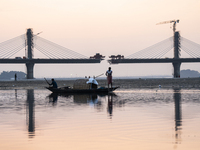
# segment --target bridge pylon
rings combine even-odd
[[[27,54],[27,59],[31,60],[33,57],[33,34],[32,29],[28,28],[30,29],[27,29],[26,38],[27,36],[26,42],[27,40],[27,48],[28,50],[26,56]],[[33,74],[34,64],[33,62],[28,62],[26,63],[27,73],[27,79],[32,79],[34,78]]]
[[[180,33],[178,32],[174,32],[174,59],[179,59],[180,53]],[[181,62],[173,62],[172,65],[173,63],[174,70],[173,74],[174,78],[180,78],[180,70]]]

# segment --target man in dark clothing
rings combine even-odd
[[[53,88],[57,88],[57,84],[54,79],[52,79],[52,83],[48,85],[52,85]]]
[[[15,81],[17,81],[17,74],[15,72]]]

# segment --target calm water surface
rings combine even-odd
[[[173,149],[182,150],[200,150],[200,89],[160,89],[121,89],[110,95],[52,95],[48,90],[0,90],[0,149],[3,150],[63,150],[104,150],[109,149],[120,150],[124,149],[129,150],[169,150]]]

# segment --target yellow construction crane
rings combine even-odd
[[[175,34],[176,28],[176,23],[179,23],[179,20],[169,20],[171,21],[166,21],[158,23],[156,25],[169,23],[173,23],[173,31]]]

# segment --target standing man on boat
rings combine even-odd
[[[108,88],[109,88],[109,84],[111,84],[111,89],[112,87],[112,71],[110,66],[106,72],[107,80],[108,84]]]
[[[48,85],[52,85],[53,88],[57,88],[57,84],[53,78],[52,79],[52,83]]]

